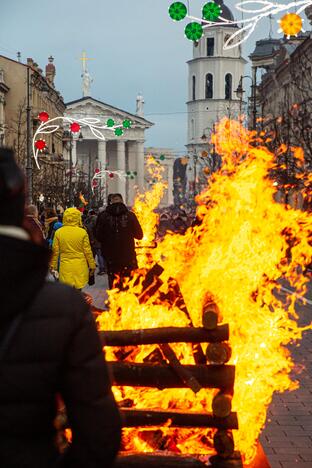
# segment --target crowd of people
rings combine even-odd
[[[87,303],[80,291],[90,280],[96,269],[95,256],[99,267],[99,274],[107,270],[110,284],[128,274],[137,266],[133,239],[140,239],[143,235],[141,227],[136,217],[124,204],[121,196],[117,193],[111,196],[107,208],[97,215],[90,210],[83,224],[82,215],[78,209],[68,207],[60,217],[54,210],[47,211],[45,217],[38,216],[37,208],[33,205],[25,207],[25,186],[23,173],[17,165],[12,150],[1,148],[0,153],[0,282],[1,305],[0,326],[0,362],[1,370],[0,393],[0,465],[7,468],[110,468],[119,450],[122,424],[118,408],[112,393],[108,370],[94,319]],[[56,443],[57,427],[55,422],[60,406],[65,406],[71,434],[71,442],[65,451]],[[60,281],[47,281],[49,269]]]

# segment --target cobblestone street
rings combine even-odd
[[[296,373],[296,378],[300,383],[300,389],[275,396],[268,412],[267,424],[261,438],[262,444],[271,464],[272,468],[312,468],[312,331],[306,331],[300,346],[291,348],[291,352],[295,359],[298,371],[302,365],[303,367],[302,371],[298,376]],[[300,298],[297,302],[297,310],[300,317],[300,324],[305,325],[312,321],[312,289],[310,284],[306,298],[310,301],[305,305]]]

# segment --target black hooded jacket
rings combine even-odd
[[[143,232],[136,215],[132,212],[122,203],[113,203],[106,208],[106,210],[99,215],[96,227],[96,237],[100,243],[101,241],[103,255],[109,265],[118,270],[125,267],[136,268],[137,266],[134,238],[139,240],[143,238]]]
[[[30,242],[0,235],[0,347],[14,318],[22,312],[22,319],[0,362],[0,466],[4,468],[50,468],[54,467],[87,468],[101,468],[111,466],[118,450],[120,439],[120,416],[111,392],[108,374],[94,320],[80,293],[65,285],[45,282],[49,259],[49,254],[46,249]],[[53,424],[56,412],[55,396],[60,393],[67,407],[69,421],[73,434],[73,442],[70,450],[60,459],[54,444],[55,430]]]

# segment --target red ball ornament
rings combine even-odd
[[[49,114],[47,112],[43,111],[44,112],[40,112],[38,116],[39,120],[42,122],[47,122],[49,119]]]
[[[112,178],[114,178],[114,174],[113,173],[109,173],[109,177]]]
[[[71,124],[70,128],[71,132],[76,133],[78,133],[79,132],[81,127],[80,126],[77,122],[75,122]]]
[[[95,174],[98,174],[100,171],[100,169],[98,168],[95,169]]]
[[[46,146],[46,144],[44,140],[40,139],[35,142],[35,146],[38,150],[42,151]]]
[[[92,187],[94,188],[98,187],[98,181],[97,180],[93,180],[92,183]]]

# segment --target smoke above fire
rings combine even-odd
[[[207,189],[197,197],[199,225],[188,229],[184,235],[169,233],[158,243],[154,243],[158,219],[154,211],[161,198],[164,188],[159,176],[149,192],[139,197],[134,208],[146,233],[143,245],[138,250],[141,270],[129,281],[125,291],[113,290],[109,292],[109,311],[98,318],[101,330],[114,330],[178,326],[188,327],[190,322],[180,308],[161,300],[161,292],[166,293],[169,278],[175,278],[179,285],[194,326],[201,326],[201,315],[204,298],[210,293],[218,305],[223,322],[230,325],[231,364],[236,366],[233,410],[238,413],[239,430],[234,431],[236,449],[240,450],[248,463],[254,457],[258,438],[266,420],[266,412],[274,393],[295,389],[298,384],[289,377],[295,365],[286,345],[301,339],[304,329],[298,326],[293,296],[284,296],[280,301],[278,291],[283,280],[300,294],[304,294],[306,280],[303,271],[312,258],[311,236],[312,220],[307,213],[276,202],[276,188],[270,175],[276,164],[275,155],[270,152],[262,141],[255,141],[255,135],[244,128],[240,122],[224,119],[217,126],[213,139],[216,151],[222,158],[222,167],[209,178]],[[190,389],[154,389],[127,387],[114,387],[115,396],[119,401],[128,399],[135,408],[168,409],[203,412],[211,410],[211,402],[215,392],[211,390],[202,390],[195,395]],[[147,301],[139,302],[138,293],[144,275],[144,268],[157,262],[165,269],[160,278],[164,283]],[[176,444],[178,450],[183,453],[204,453],[203,434],[210,435],[204,430],[184,431],[180,429]],[[137,429],[128,429],[126,433],[126,449],[148,451],[150,448]],[[157,345],[146,345],[131,349],[122,360],[140,362],[156,349]],[[172,344],[182,364],[195,364],[190,344]],[[118,360],[118,349],[106,348],[107,359]],[[302,158],[302,151],[297,150],[298,157]],[[171,427],[164,427],[165,434]]]

